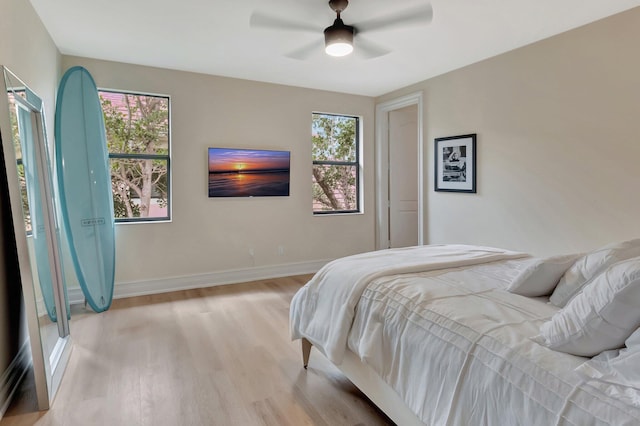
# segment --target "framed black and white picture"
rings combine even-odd
[[[470,193],[476,193],[476,134],[465,135],[437,138],[435,140],[435,191],[463,192]]]

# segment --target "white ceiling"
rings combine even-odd
[[[377,96],[426,79],[640,5],[640,0],[432,0],[433,21],[429,24],[369,33],[366,39],[390,49],[392,53],[368,60],[354,54],[344,58],[327,57],[321,50],[303,62],[284,55],[316,40],[322,40],[322,29],[332,23],[335,15],[323,0],[30,0],[61,52],[65,54],[290,85],[372,96]],[[427,0],[352,0],[342,16],[345,23],[357,26],[357,22],[391,15],[427,2]],[[249,18],[254,11],[318,27],[318,33],[274,31],[249,28]],[[357,35],[354,45],[357,52]]]

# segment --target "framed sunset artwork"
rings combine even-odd
[[[290,151],[225,148],[208,148],[208,197],[254,197],[289,196],[290,180]]]

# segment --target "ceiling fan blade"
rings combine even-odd
[[[322,51],[324,44],[324,40],[320,39],[321,40],[316,40],[311,43],[305,45],[285,55],[287,57],[298,60],[305,60],[309,58],[313,55]]]
[[[363,37],[359,36],[354,40],[354,53],[366,59],[372,59],[378,57],[383,56],[391,52],[391,51],[375,43],[362,38]]]
[[[251,28],[257,28],[273,30],[294,31],[318,33],[324,29],[315,26],[306,24],[302,22],[285,19],[275,16],[263,14],[259,12],[255,12],[250,16],[249,24]]]
[[[397,28],[403,28],[410,25],[421,24],[427,24],[431,22],[433,17],[433,10],[431,4],[427,4],[411,8],[391,15],[370,20],[358,23],[356,26],[359,33],[381,30],[385,30]]]

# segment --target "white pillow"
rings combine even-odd
[[[622,347],[626,340],[640,325],[640,256],[616,264],[590,282],[587,286],[562,309],[540,327],[540,336],[534,337],[534,341],[555,350],[581,356],[593,356],[603,351]]]
[[[572,267],[568,269],[557,285],[550,299],[551,304],[561,308],[565,306],[569,300],[573,297],[592,279],[612,265],[620,261],[640,256],[640,238],[619,243],[610,244],[589,253],[576,261]]]
[[[576,254],[571,255],[553,256],[554,257],[536,259],[523,270],[506,289],[507,291],[524,296],[531,297],[546,296],[552,293],[560,279],[568,268],[573,265],[576,260],[580,255]]]

